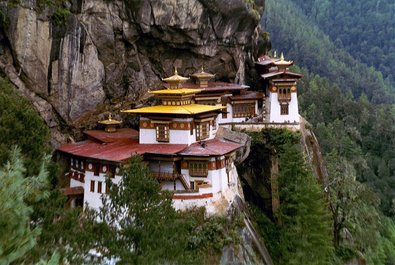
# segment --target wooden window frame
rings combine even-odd
[[[289,115],[289,104],[280,104],[280,115]]]
[[[245,118],[249,117],[254,116],[256,115],[255,110],[255,104],[257,103],[248,102],[250,103],[243,103],[233,104],[232,109],[233,113],[233,117],[238,118]]]
[[[92,180],[90,182],[90,192],[95,192],[95,182],[96,181]]]
[[[279,88],[278,93],[278,97],[279,101],[290,101],[291,99],[291,88],[289,87],[281,87],[283,88]]]
[[[102,182],[100,181],[98,181],[98,186],[97,191],[98,193],[102,193]]]
[[[195,124],[196,134],[196,140],[203,140],[209,138],[210,134],[210,123],[212,122],[207,121],[205,122],[200,122]]]
[[[189,161],[188,164],[189,175],[192,177],[207,177],[208,175],[208,161]]]
[[[156,140],[159,142],[169,142],[170,127],[169,124],[162,123],[160,124],[155,124],[156,136]]]

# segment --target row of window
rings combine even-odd
[[[279,101],[290,101],[291,99],[291,88],[279,88],[278,91],[278,97]]]
[[[93,171],[95,176],[99,176],[100,172],[105,174],[110,173],[110,176],[114,176],[115,174],[119,174],[119,168],[114,165],[101,165],[103,164],[89,162],[84,165],[84,161],[76,159],[77,158],[71,158],[70,161],[71,168],[84,172],[85,170],[89,171]],[[85,168],[84,166],[86,166],[86,169]]]
[[[156,124],[155,128],[156,130],[156,140],[159,142],[169,142],[169,140],[170,128],[168,124]],[[206,122],[196,123],[195,125],[196,135],[196,139],[198,140],[202,140],[208,138],[210,133],[210,122]],[[211,124],[214,130],[216,127],[215,121],[212,121]],[[193,135],[193,128],[191,128],[191,135]]]
[[[233,117],[238,118],[244,117],[248,117],[255,116],[255,103],[247,103],[243,104],[234,104],[232,109],[233,111]]]
[[[107,193],[107,185],[103,184],[103,182],[102,181],[98,181],[91,180],[90,183],[90,192],[95,193],[93,192],[102,193]],[[103,189],[103,186],[105,186],[105,189]],[[96,183],[97,182],[97,185],[95,185]]]
[[[189,161],[188,165],[189,169],[189,175],[193,177],[207,177],[208,173],[208,162],[206,161]]]

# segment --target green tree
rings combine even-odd
[[[330,264],[333,253],[330,218],[322,189],[307,166],[301,153],[295,146],[288,146],[280,156],[280,201],[281,203],[279,215],[280,225],[280,236],[279,240],[281,249],[281,255],[279,259],[279,264],[315,264]]]
[[[0,223],[0,264],[8,264],[22,257],[33,248],[40,233],[40,228],[30,229],[30,219],[33,209],[27,202],[33,203],[39,201],[49,195],[44,189],[47,187],[47,172],[45,168],[47,162],[47,158],[42,164],[38,176],[25,178],[24,176],[25,170],[19,149],[14,148],[10,155],[10,161],[0,169],[0,210],[1,214]]]
[[[8,81],[0,77],[0,160],[0,164],[4,164],[10,157],[10,151],[15,144],[20,148],[26,168],[26,175],[33,175],[39,172],[41,164],[40,157],[48,151],[47,143],[49,140],[49,130],[45,123],[33,108],[29,102],[17,94]]]

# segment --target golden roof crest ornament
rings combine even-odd
[[[196,78],[199,79],[206,79],[208,80],[214,77],[216,75],[209,73],[208,73],[204,71],[204,67],[202,63],[201,70],[200,72],[197,72],[191,75],[191,76]]]
[[[170,89],[175,89],[179,88],[179,84],[184,82],[190,79],[186,77],[184,77],[178,74],[177,68],[175,66],[174,75],[170,76],[171,77],[163,78],[162,80],[170,84],[169,90]]]
[[[293,64],[293,61],[287,61],[284,59],[284,55],[282,51],[281,53],[280,60],[274,62],[274,64],[281,67],[281,66],[285,67],[283,66],[289,66]]]
[[[118,120],[112,119],[111,113],[109,113],[108,118],[107,120],[102,120],[97,122],[100,124],[102,124],[106,126],[105,129],[106,132],[115,132],[116,130],[116,126],[122,123],[123,122]]]

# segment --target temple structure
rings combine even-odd
[[[99,122],[106,126],[105,130],[93,130],[85,131],[87,140],[81,142],[61,145],[58,150],[69,166],[70,186],[63,191],[71,198],[72,204],[82,204],[97,209],[101,206],[101,197],[106,191],[106,177],[113,177],[113,182],[117,183],[121,179],[120,168],[133,154],[142,155],[149,167],[151,173],[159,182],[164,190],[168,190],[174,192],[173,199],[175,208],[180,209],[196,206],[205,206],[208,211],[214,211],[216,205],[230,202],[237,193],[238,179],[234,163],[235,153],[242,145],[216,136],[222,114],[227,114],[227,105],[235,95],[243,98],[247,93],[244,86],[226,84],[222,85],[206,83],[204,88],[204,80],[198,78],[199,84],[186,84],[187,78],[180,76],[176,70],[173,76],[163,79],[166,83],[163,89],[150,92],[162,101],[159,105],[127,110],[121,112],[140,116],[139,131],[131,129],[115,129],[120,122],[110,118]],[[200,99],[206,103],[215,97],[215,104],[201,104]],[[230,98],[229,101],[221,101],[225,98]],[[255,110],[257,103],[253,102]],[[230,114],[228,120],[234,117]]]
[[[299,116],[297,94],[297,89],[296,85],[298,80],[302,77],[302,75],[289,71],[289,67],[293,64],[293,61],[286,61],[282,53],[280,58],[272,57],[265,55],[260,57],[256,63],[256,69],[260,77],[263,90],[265,94],[265,108],[263,111],[265,112],[266,122],[271,123],[291,123],[298,126],[300,120]]]
[[[196,206],[205,206],[208,212],[217,212],[216,207],[228,205],[238,193],[238,179],[234,162],[236,151],[243,146],[239,143],[218,137],[217,132],[221,126],[234,128],[236,124],[243,125],[243,129],[251,130],[255,128],[261,129],[271,123],[278,124],[299,124],[299,117],[296,92],[296,82],[302,75],[290,72],[288,68],[293,62],[284,60],[282,55],[280,59],[262,56],[256,64],[256,68],[262,79],[262,91],[249,91],[247,86],[229,83],[212,81],[214,75],[201,70],[191,76],[194,82],[188,82],[189,78],[180,76],[175,69],[174,75],[163,79],[164,83],[161,89],[149,92],[160,100],[161,104],[134,109],[122,110],[123,113],[139,116],[139,131],[127,128],[117,129],[121,122],[110,117],[98,122],[105,126],[105,130],[91,130],[85,131],[86,140],[76,143],[64,144],[58,149],[60,156],[64,158],[68,166],[66,176],[70,178],[70,186],[64,189],[64,193],[69,196],[71,205],[86,205],[97,210],[102,204],[101,197],[107,191],[106,180],[109,176],[115,184],[122,178],[120,168],[132,155],[141,155],[148,165],[151,175],[158,180],[163,190],[173,191],[173,204],[176,209],[183,209]]]

